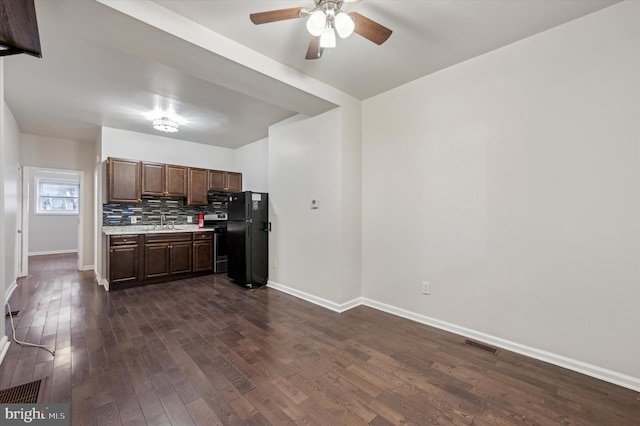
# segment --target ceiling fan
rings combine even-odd
[[[301,7],[282,9],[250,14],[250,20],[256,25],[297,18],[308,18],[306,25],[308,32],[312,35],[305,59],[319,59],[322,55],[323,49],[336,47],[336,32],[340,38],[346,38],[354,32],[367,39],[379,45],[383,43],[390,37],[392,30],[355,12],[346,13],[341,10],[344,3],[355,3],[362,0],[314,0],[316,6],[312,9]]]

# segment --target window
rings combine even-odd
[[[79,184],[74,181],[54,180],[41,178],[37,179],[36,188],[36,199],[37,205],[36,210],[36,214],[78,214]]]

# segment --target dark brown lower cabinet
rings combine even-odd
[[[193,254],[192,243],[191,241],[186,241],[182,242],[172,242],[170,250],[170,275],[188,273],[192,272],[192,258]]]
[[[177,233],[161,233],[141,235],[117,235],[109,237],[109,290],[165,281],[191,274],[213,273],[213,261],[212,232],[179,232]]]
[[[194,233],[193,252],[193,272],[208,272],[213,271],[213,240],[211,232],[204,232],[200,233]]]
[[[189,273],[192,271],[192,257],[193,253],[192,244],[192,233],[169,233],[165,234],[151,234],[145,236],[145,242],[144,279],[154,279],[166,277],[173,275]]]
[[[169,266],[170,260],[170,243],[165,242],[163,243],[145,243],[144,250],[144,279],[151,279],[165,277],[169,275],[170,271]]]
[[[110,284],[117,284],[135,282],[141,279],[140,268],[140,237],[137,235],[128,235],[126,236],[113,236],[109,238],[109,271],[108,275]]]

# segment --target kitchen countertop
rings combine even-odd
[[[215,228],[199,228],[197,224],[193,225],[176,225],[173,227],[170,225],[165,225],[161,227],[158,225],[142,225],[120,226],[102,226],[102,232],[105,235],[119,235],[142,234],[172,233],[189,232],[213,232]]]

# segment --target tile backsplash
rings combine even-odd
[[[215,213],[226,212],[226,203],[212,202],[205,206],[189,206],[185,205],[185,199],[181,198],[149,197],[143,196],[141,204],[103,204],[103,226],[123,226],[132,225],[131,221],[131,217],[135,217],[137,222],[136,225],[149,225],[160,224],[161,216],[164,213],[164,223],[175,222],[175,224],[188,224],[187,218],[191,217],[194,224],[198,224],[198,214],[201,212],[206,213]]]

